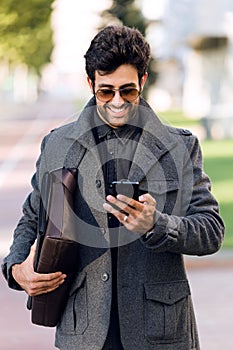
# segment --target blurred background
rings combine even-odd
[[[139,29],[146,37],[152,47],[152,57],[149,68],[149,77],[144,95],[162,120],[166,123],[190,130],[200,138],[204,159],[204,168],[211,178],[213,191],[220,204],[221,212],[226,225],[226,237],[220,252],[212,256],[200,258],[187,257],[186,261],[196,308],[202,346],[204,350],[232,349],[233,305],[232,301],[233,281],[233,118],[233,0],[154,0],[86,0],[82,3],[76,0],[35,0],[21,2],[14,0],[0,0],[0,261],[8,253],[13,231],[21,214],[21,207],[30,188],[30,179],[34,171],[41,140],[51,129],[74,119],[91,96],[86,81],[84,55],[93,37],[99,29],[109,24],[122,23]],[[1,275],[0,280],[0,350],[54,349],[53,344],[54,330],[47,329],[31,325],[29,312],[25,310],[26,294],[8,290]]]

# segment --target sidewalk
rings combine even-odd
[[[9,289],[1,273],[0,274],[0,304],[1,308],[0,317],[0,350],[52,350],[57,349],[53,346],[54,340],[54,329],[36,326],[30,323],[30,313],[26,308],[27,297],[25,293]]]
[[[229,350],[233,349],[233,334],[232,336],[233,323],[233,250],[221,249],[220,251],[212,255],[200,257],[190,256],[186,256],[185,259],[188,275],[191,287],[193,301],[198,327],[201,346],[201,350]]]
[[[233,336],[232,332],[233,328],[233,264],[225,266],[223,265],[218,266],[216,262],[212,266],[194,269],[188,269],[188,274],[190,282],[194,306],[200,338],[201,350],[229,350],[233,349]]]
[[[205,257],[185,257],[189,280],[190,282],[202,350],[229,350],[233,349],[233,334],[232,336],[233,323],[233,252],[223,250],[213,255]],[[54,336],[55,328],[50,328],[42,327],[31,324],[30,319],[30,313],[26,308],[27,297],[25,293],[11,290],[7,287],[6,283],[0,273],[0,303],[1,307],[0,326],[0,350],[55,350],[54,343]]]
[[[16,224],[21,215],[21,207],[27,195],[31,189],[30,182],[31,177],[35,169],[35,163],[39,153],[39,146],[42,139],[51,129],[74,119],[77,112],[74,105],[68,101],[60,101],[44,98],[36,103],[28,105],[8,103],[1,101],[0,106],[0,136],[1,140],[0,165],[0,211],[1,215],[0,226],[0,260],[7,254],[12,238],[12,234]],[[0,350],[54,350],[54,335],[55,329],[40,327],[31,324],[30,319],[30,313],[26,308],[27,297],[25,293],[10,290],[7,285],[0,271],[0,304],[1,308],[0,317]]]
[[[225,249],[221,248],[217,253],[211,255],[203,256],[185,256],[185,263],[188,270],[195,270],[200,269],[204,270],[211,269],[217,270],[215,269],[228,269],[228,268],[233,270],[233,249]]]
[[[15,103],[12,101],[4,101],[0,100],[0,123],[5,120],[9,121],[22,120],[20,119],[27,120],[38,118],[44,119],[49,117],[52,121],[53,118],[57,119],[61,119],[62,122],[64,122],[70,118],[76,113],[80,112],[80,110],[76,109],[73,101],[66,100],[57,98],[50,96],[41,96],[36,102],[26,103]]]

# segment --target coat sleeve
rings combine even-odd
[[[41,154],[37,161],[36,166],[36,171],[32,178],[31,182],[32,186],[32,192],[28,196],[25,201],[22,208],[23,214],[14,232],[12,245],[11,245],[9,254],[4,258],[2,266],[2,271],[4,276],[8,282],[9,287],[15,289],[21,290],[22,289],[15,281],[12,276],[11,269],[14,264],[18,264],[23,262],[27,257],[30,251],[31,247],[35,241],[37,236],[37,228],[39,205],[40,200],[39,181],[39,171],[41,159]],[[41,153],[44,148],[46,138],[43,139],[41,146]]]
[[[192,193],[184,216],[180,216],[174,215],[170,215],[156,211],[155,218],[155,224],[151,234],[142,238],[142,241],[145,246],[158,252],[168,251],[180,254],[197,255],[204,255],[211,254],[220,249],[223,240],[224,232],[224,224],[222,219],[219,214],[219,207],[217,202],[211,193],[211,184],[209,178],[204,172],[202,166],[202,156],[200,146],[196,137],[190,136],[188,144],[188,151],[191,161],[193,176]],[[186,171],[186,166],[184,163],[183,170],[183,178],[181,191],[185,192],[185,188],[190,185],[186,180],[187,176]]]

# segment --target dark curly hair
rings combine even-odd
[[[106,27],[99,32],[92,40],[89,48],[84,56],[86,61],[86,72],[88,76],[94,84],[95,78],[95,71],[103,75],[113,73],[121,64],[130,64],[136,68],[138,72],[139,84],[141,79],[147,70],[150,58],[150,47],[149,45],[139,30],[121,25],[112,25]]]

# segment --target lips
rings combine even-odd
[[[127,123],[129,119],[133,116],[134,113],[132,113],[134,109],[131,107],[134,106],[130,103],[126,103],[115,105],[117,104],[110,103],[106,103],[102,106],[98,105],[98,113],[101,119],[103,120],[109,125],[113,127],[118,127],[123,125]]]
[[[126,108],[119,108],[109,107],[109,111],[110,110],[114,113],[120,113],[126,110],[124,109]]]
[[[113,113],[118,115],[122,115],[120,114],[125,113],[128,108],[128,104],[125,104],[118,107],[118,106],[108,104],[107,106],[106,104],[106,109],[107,107],[109,111],[110,110]]]

